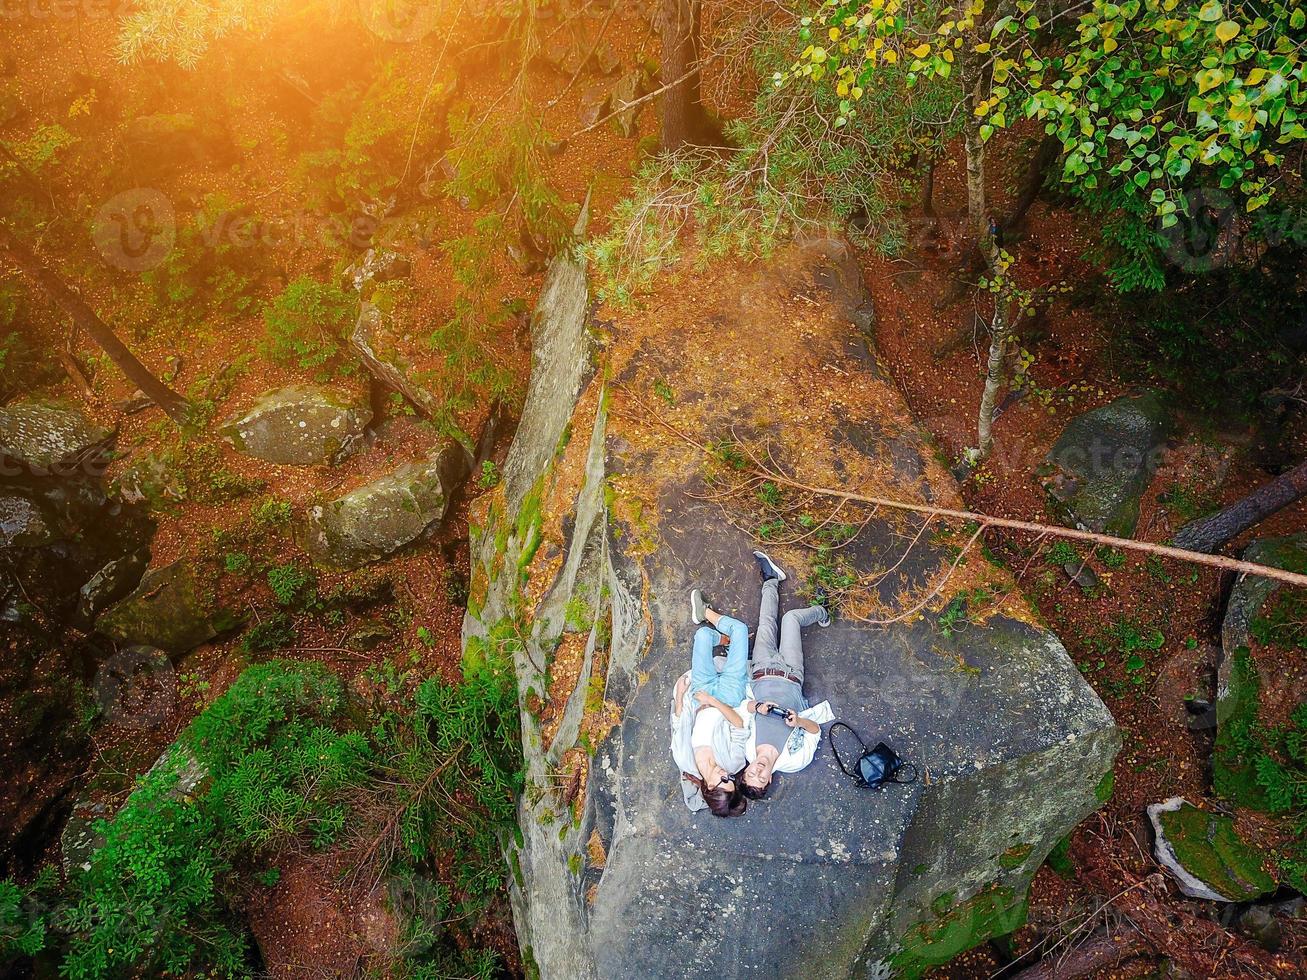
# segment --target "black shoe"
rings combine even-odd
[[[831,609],[831,601],[829,596],[823,587],[819,586],[813,592],[812,604],[821,607],[825,614],[823,619],[818,621],[819,627],[826,628],[830,626],[833,620]]]
[[[778,566],[774,562],[766,553],[756,549],[753,554],[758,564],[761,578],[764,582],[770,579],[775,579],[779,583],[785,581],[787,577],[786,573]]]

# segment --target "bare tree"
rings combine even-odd
[[[0,255],[21,272],[72,320],[73,324],[87,333],[131,382],[156,404],[179,426],[187,421],[190,407],[186,399],[167,386],[145,367],[86,303],[58,274],[39,259],[34,252],[19,240],[5,223],[0,222]]]

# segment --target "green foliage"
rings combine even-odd
[[[286,526],[290,521],[292,510],[290,503],[268,496],[254,503],[251,508],[251,518],[258,525],[264,528],[277,528]]]
[[[244,576],[250,573],[252,566],[252,562],[248,554],[241,552],[229,552],[224,557],[223,561],[224,571],[229,574]]]
[[[275,0],[226,0],[218,4],[178,4],[169,0],[139,0],[119,24],[118,59],[131,65],[145,60],[172,61],[187,69],[195,68],[213,40],[237,29],[259,27],[266,23],[276,8]]]
[[[1261,612],[1250,624],[1250,633],[1262,645],[1274,645],[1307,652],[1307,589],[1285,589],[1278,591],[1267,600]]]
[[[45,868],[29,888],[24,888],[7,879],[0,880],[0,963],[5,963],[14,957],[35,955],[46,947],[49,913],[44,899],[57,883],[57,875],[52,867]]]
[[[318,148],[303,155],[298,167],[308,200],[314,209],[357,209],[361,203],[386,199],[396,191],[410,161],[430,160],[438,130],[436,113],[418,114],[423,92],[415,89],[396,62],[387,62],[369,84],[351,82],[325,96],[315,111],[313,135]],[[444,83],[434,83],[429,95],[437,95]]]
[[[1061,567],[1072,564],[1079,565],[1082,559],[1075,547],[1065,540],[1058,540],[1049,550],[1046,560],[1048,564]]]
[[[294,365],[322,376],[351,373],[353,364],[342,361],[345,333],[352,325],[357,314],[357,301],[338,286],[302,276],[294,281],[263,311],[266,331],[265,352],[277,363]]]
[[[317,588],[317,576],[313,569],[298,562],[292,562],[271,567],[267,573],[267,582],[276,602],[283,607],[292,606],[302,608],[316,604],[318,599]]]
[[[203,971],[218,976],[246,975],[250,967],[247,941],[228,900],[238,867],[263,850],[284,844],[327,818],[341,789],[357,778],[370,754],[366,738],[337,728],[344,704],[341,682],[320,665],[273,662],[247,669],[231,688],[193,721],[161,764],[145,775],[116,818],[97,825],[106,842],[92,857],[90,870],[73,878],[71,900],[59,918],[69,941],[61,972],[74,980],[145,973]]]
[[[292,619],[283,612],[278,612],[250,628],[241,639],[241,650],[247,654],[258,654],[286,648],[294,644],[297,635]]]
[[[253,313],[259,305],[254,290],[258,280],[272,270],[265,249],[241,246],[250,244],[232,233],[232,229],[251,219],[247,211],[222,195],[206,195],[202,208],[187,220],[178,223],[175,243],[159,265],[142,273],[142,278],[154,291],[161,308],[185,308],[193,312],[238,315]]]
[[[498,485],[501,479],[501,475],[495,463],[491,460],[484,460],[481,465],[481,470],[478,476],[478,483],[484,489],[491,489]]]

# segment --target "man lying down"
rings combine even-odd
[[[828,701],[810,708],[803,692],[804,664],[802,629],[809,625],[830,626],[828,610],[817,604],[787,612],[778,622],[780,584],[788,577],[763,551],[754,552],[762,581],[759,620],[750,663],[747,625],[709,607],[699,589],[691,591],[691,619],[701,627],[695,634],[691,667],[675,684],[670,717],[673,758],[680,770],[685,803],[692,812],[706,808],[719,818],[743,815],[750,799],[762,799],[777,773],[797,773],[813,760],[821,740],[821,725],[834,719]],[[728,649],[724,658],[714,655],[723,642]]]

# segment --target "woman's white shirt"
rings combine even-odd
[[[748,728],[734,728],[717,707],[702,706],[696,714],[691,735],[692,748],[710,747],[718,764],[730,774],[736,773],[746,765],[746,748],[750,733]]]

